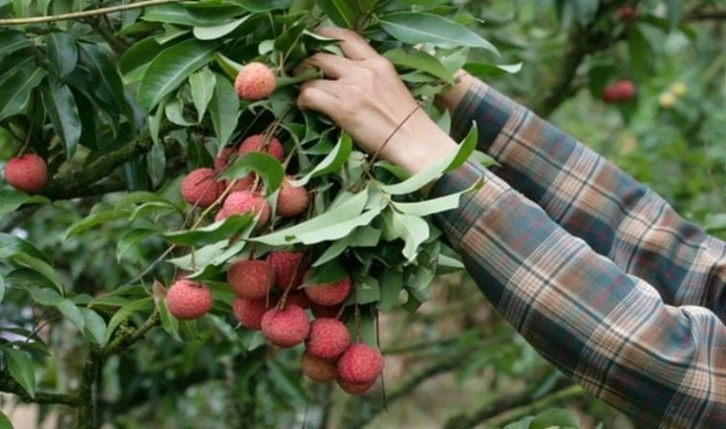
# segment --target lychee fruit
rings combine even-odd
[[[213,204],[221,194],[223,190],[222,183],[217,181],[213,170],[209,168],[199,168],[190,172],[183,180],[181,186],[181,194],[183,198],[187,203],[198,206],[202,208],[207,208]]]
[[[314,381],[323,382],[328,382],[336,379],[338,375],[336,361],[323,359],[312,355],[307,352],[303,352],[301,360],[301,367],[303,374]]]
[[[264,337],[274,345],[283,348],[287,348],[292,347],[303,342],[308,335],[310,328],[310,322],[307,315],[303,309],[295,305],[288,305],[283,309],[271,308],[264,315],[261,322],[261,327]]]
[[[239,149],[239,154],[242,155],[251,152],[259,151],[267,154],[281,161],[284,161],[284,150],[280,141],[275,136],[268,136],[267,138],[262,134],[257,134],[245,138],[241,143]]]
[[[341,379],[353,383],[361,384],[373,382],[379,377],[382,372],[384,364],[384,359],[379,350],[364,343],[353,343],[343,353],[338,362],[338,371]]]
[[[236,296],[244,298],[255,299],[261,299],[266,298],[274,283],[274,279],[275,273],[271,266],[265,260],[240,260],[233,263],[229,268],[227,272],[227,279],[231,286]]]
[[[306,351],[312,355],[324,359],[336,359],[347,349],[351,341],[350,333],[344,323],[334,318],[318,318],[311,323],[310,328],[310,332],[306,340]]]
[[[610,85],[605,88],[602,93],[602,100],[608,103],[616,103],[629,101],[636,95],[636,85],[630,80],[621,80]]]
[[[251,212],[257,217],[257,225],[260,226],[266,224],[270,217],[270,207],[268,203],[259,193],[248,191],[237,191],[229,194],[224,201],[222,209],[226,217],[235,214],[245,214]]]
[[[284,290],[288,288],[296,288],[302,283],[304,274],[307,269],[307,263],[304,252],[285,251],[274,251],[269,253],[266,259],[276,272],[276,277],[275,284],[279,289]]]
[[[209,289],[202,284],[188,279],[181,279],[173,283],[168,290],[166,297],[166,303],[170,314],[179,319],[186,320],[195,319],[203,316],[212,308],[213,302],[213,298]]]
[[[340,388],[347,393],[353,395],[362,395],[369,391],[374,385],[376,380],[364,383],[356,383],[348,381],[339,377],[335,380]]]
[[[317,318],[337,318],[343,305],[329,306],[323,306],[313,303],[311,307],[310,307],[314,316]]]
[[[231,155],[235,152],[235,148],[231,146],[225,146],[222,150],[214,159],[214,169],[216,173],[220,173],[226,168],[229,163]]]
[[[634,21],[638,18],[639,13],[636,7],[631,5],[627,5],[621,7],[617,9],[616,14],[620,20],[622,22],[626,23],[630,23]]]
[[[344,278],[338,281],[330,283],[316,284],[307,285],[303,289],[308,297],[316,304],[324,306],[334,306],[342,303],[350,294],[352,287],[350,276],[346,275]]]
[[[283,181],[278,194],[277,205],[277,214],[282,217],[295,217],[305,212],[308,208],[310,199],[307,191],[303,186],[297,187],[293,186],[291,181],[293,177],[287,176]]]
[[[268,310],[266,303],[266,299],[260,299],[256,300],[237,297],[233,303],[233,313],[236,318],[243,327],[254,330],[260,330],[263,316]]]
[[[4,176],[8,184],[17,189],[29,193],[37,193],[43,188],[48,178],[48,169],[45,160],[36,154],[25,154],[10,159],[5,166]]]
[[[241,68],[235,80],[235,89],[239,97],[244,100],[251,101],[259,100],[267,97],[275,90],[277,79],[271,68],[264,64],[257,62],[251,62]]]
[[[313,304],[304,292],[300,291],[291,292],[287,295],[285,305],[296,305],[304,309],[310,308]]]

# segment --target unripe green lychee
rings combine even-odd
[[[337,364],[335,360],[330,360],[322,359],[312,355],[307,352],[303,352],[301,360],[301,367],[303,374],[314,381],[323,382],[328,382],[336,379],[338,375],[337,370]]]
[[[213,298],[209,289],[201,283],[186,279],[180,279],[173,283],[168,290],[166,297],[166,303],[170,314],[179,319],[186,320],[199,318],[206,314],[212,308],[213,302]]]
[[[310,200],[308,192],[304,187],[294,187],[291,182],[293,176],[287,176],[283,181],[278,194],[277,205],[277,215],[284,217],[294,217],[298,216],[306,211],[309,205]]]
[[[241,143],[238,150],[240,155],[257,151],[265,153],[281,161],[284,161],[284,150],[280,141],[275,136],[270,136],[266,139],[265,135],[261,134],[257,134],[245,138]]]
[[[17,189],[29,193],[37,193],[43,188],[48,178],[48,170],[45,160],[36,154],[26,154],[9,159],[5,166],[4,176],[8,184]]]
[[[303,252],[285,251],[274,251],[269,253],[266,259],[276,272],[276,277],[275,284],[279,289],[284,290],[288,288],[296,288],[302,283],[304,274],[306,273],[308,263]]]
[[[342,303],[349,296],[352,289],[352,285],[350,277],[346,275],[343,279],[333,283],[313,284],[305,286],[303,289],[308,297],[315,303],[324,306],[334,306]]]
[[[257,224],[259,227],[266,224],[270,217],[270,207],[266,200],[258,193],[249,191],[236,191],[229,194],[224,201],[222,209],[226,217],[235,214],[245,214],[251,212],[258,218]]]
[[[223,190],[222,183],[217,181],[213,170],[209,168],[199,168],[190,172],[183,180],[181,186],[181,194],[184,200],[188,203],[202,208],[206,208],[212,205],[221,194]]]
[[[260,330],[263,316],[269,309],[266,304],[266,299],[261,299],[255,300],[237,297],[233,303],[233,312],[236,318],[243,327],[254,330]]]
[[[303,342],[308,335],[310,328],[310,323],[307,315],[303,309],[295,305],[288,305],[283,309],[273,308],[267,311],[262,318],[261,327],[264,336],[272,344],[282,348],[287,348],[292,347]]]
[[[363,384],[373,382],[379,377],[382,372],[384,364],[384,360],[382,355],[379,350],[364,343],[354,343],[349,346],[341,356],[338,362],[338,371],[341,379],[352,383]]]
[[[244,298],[255,299],[263,299],[267,297],[274,283],[274,279],[275,273],[269,263],[263,260],[240,260],[233,263],[229,268],[227,272],[227,279],[231,286],[236,296]]]
[[[235,80],[235,88],[239,97],[248,101],[253,101],[262,99],[267,97],[275,90],[277,78],[271,68],[264,64],[257,62],[251,62],[241,68]]]
[[[306,340],[306,351],[312,355],[322,359],[336,359],[347,349],[351,342],[351,338],[347,328],[341,321],[333,318],[318,318],[311,323],[310,332]]]

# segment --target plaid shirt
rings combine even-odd
[[[438,221],[486,297],[539,352],[572,379],[605,402],[631,415],[640,426],[717,428],[726,427],[726,328],[723,323],[726,300],[726,244],[680,218],[662,198],[580,143],[481,82],[474,83],[454,113],[453,137],[461,138],[474,120],[479,128],[479,148],[494,157],[501,165],[488,170],[473,160],[438,180],[431,191],[434,197],[465,189],[484,176],[485,186],[463,198],[458,209],[438,215]]]

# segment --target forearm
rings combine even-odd
[[[444,176],[431,191],[437,196],[464,189],[480,176],[486,177],[483,189],[463,198],[460,208],[437,217],[438,221],[452,243],[463,256],[468,269],[485,295],[502,314],[540,353],[592,393],[612,405],[635,416],[639,423],[661,424],[665,427],[686,427],[698,421],[698,427],[714,427],[726,417],[726,377],[723,372],[725,364],[726,330],[718,318],[708,310],[696,307],[672,307],[665,304],[652,286],[640,279],[626,274],[609,260],[598,255],[581,240],[573,237],[552,221],[544,211],[487,170],[471,162],[456,173]]]
[[[663,199],[597,154],[560,130],[481,82],[475,81],[457,105],[453,119],[454,138],[460,138],[475,120],[480,133],[479,149],[487,152],[499,162],[500,166],[492,170],[510,185],[543,208],[549,216],[570,233],[585,240],[596,252],[609,258],[624,271],[642,278],[654,286],[669,305],[703,305],[722,315],[724,309],[720,298],[726,282],[726,244],[710,237],[697,227],[684,221]]]

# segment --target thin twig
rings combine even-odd
[[[107,7],[84,11],[38,17],[0,19],[0,26],[7,25],[22,25],[42,23],[67,20],[76,20],[89,17],[117,12],[142,8],[152,6],[175,3],[179,3],[181,0],[147,0],[136,3],[126,4],[117,6]]]

